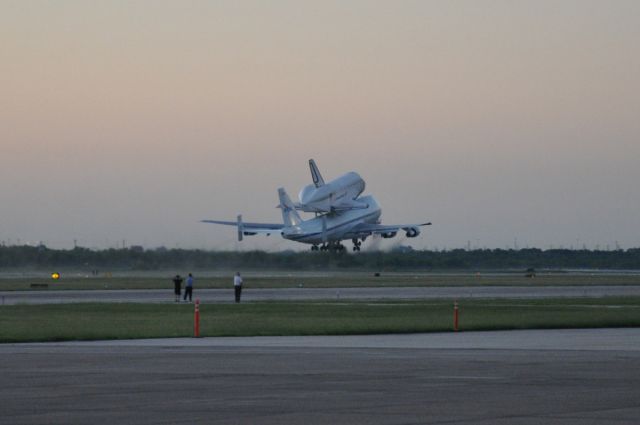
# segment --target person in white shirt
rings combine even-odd
[[[242,287],[243,280],[240,274],[240,272],[236,272],[236,274],[234,277],[235,303],[240,303],[240,299],[241,295]]]

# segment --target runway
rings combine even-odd
[[[133,423],[142,424],[374,424],[584,424],[595,423],[636,424],[640,409],[640,329],[606,329],[602,330],[548,330],[364,336],[217,338],[15,344],[0,344],[0,368],[3,384],[0,388],[0,424],[37,424],[42,423],[91,424]]]
[[[261,301],[346,300],[421,299],[512,298],[520,298],[524,299],[541,298],[627,296],[640,296],[640,285],[595,285],[591,286],[518,286],[410,287],[324,288],[309,288],[243,289],[242,301]],[[43,304],[93,302],[119,302],[154,303],[171,302],[174,298],[172,290],[145,289],[147,290],[54,290],[32,291],[0,291],[0,304],[8,305],[23,304]],[[233,289],[199,289],[195,288],[193,296],[207,303],[216,303],[233,302]]]

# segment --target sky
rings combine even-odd
[[[282,185],[295,200],[300,189],[311,182],[307,161],[314,157],[326,181],[351,170],[359,173],[382,207],[382,223],[434,222],[418,238],[376,241],[368,245],[385,249],[401,243],[420,249],[550,247],[625,248],[640,246],[640,48],[640,2],[575,0],[496,1],[112,1],[106,2],[1,0],[0,5],[0,240],[7,244],[44,243],[51,248],[107,248],[133,245],[232,250],[309,248],[274,236],[256,236],[237,243],[235,228],[199,223],[201,219],[234,219],[239,212],[248,221],[280,222],[276,189]]]

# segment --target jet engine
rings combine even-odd
[[[420,232],[419,228],[415,227],[410,227],[404,230],[406,230],[406,237],[410,238],[417,237],[420,233]]]
[[[384,238],[392,238],[396,236],[397,232],[384,232],[386,233],[381,233],[381,236]]]

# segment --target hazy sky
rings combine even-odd
[[[636,1],[261,1],[1,1],[0,13],[0,240],[68,248],[77,245],[100,248],[127,245],[236,249],[287,249],[299,246],[273,236],[248,238],[238,245],[234,229],[198,223],[200,219],[234,219],[239,212],[249,221],[280,222],[276,189],[283,185],[293,198],[310,180],[307,159],[315,158],[326,180],[350,170],[358,171],[383,207],[383,222],[398,223],[431,220],[435,224],[416,239],[397,238],[392,242],[431,248],[478,246],[538,246],[640,246],[640,2]]]

